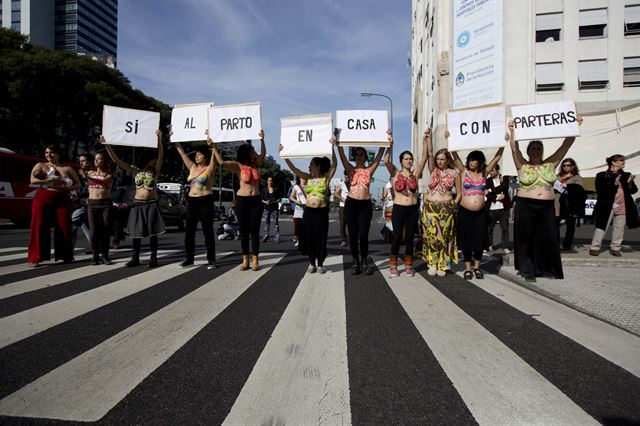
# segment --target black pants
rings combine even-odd
[[[198,222],[201,222],[202,230],[204,235],[207,252],[207,258],[209,262],[215,262],[214,214],[214,196],[211,194],[206,196],[196,197],[187,196],[186,224],[185,239],[185,247],[187,259],[193,261],[195,250],[195,238]]]
[[[257,256],[259,253],[260,236],[259,236],[263,205],[259,195],[253,196],[242,196],[236,195],[235,208],[238,219],[242,254],[249,255],[249,237],[251,241],[252,254]]]
[[[469,210],[461,206],[458,206],[458,233],[457,238],[459,246],[462,250],[465,262],[469,262],[473,259],[480,261],[482,257],[486,239],[486,213],[484,208],[478,211]]]
[[[517,198],[515,210],[514,243],[514,251],[515,269],[524,274],[531,273],[540,276],[546,273],[562,280],[563,272],[559,246],[557,242],[557,230],[555,220],[555,209],[553,200],[541,200],[526,198]]]
[[[350,249],[355,262],[359,262],[361,258],[364,262],[368,255],[368,238],[372,217],[372,205],[371,200],[358,200],[348,197],[345,202],[344,213],[349,235]]]
[[[99,257],[101,253],[104,257],[108,257],[110,241],[110,216],[112,205],[112,201],[110,197],[105,199],[90,199],[87,201],[88,209],[88,219],[90,230],[90,235],[94,259]]]
[[[315,208],[305,207],[303,219],[305,236],[304,238],[305,250],[311,265],[323,266],[325,260],[327,256],[328,224],[329,207],[327,206],[323,208]]]
[[[573,244],[576,226],[576,216],[570,214],[564,217],[565,221],[566,229],[564,238],[562,241],[562,248],[567,249],[571,249]],[[560,240],[560,229],[561,225],[560,222],[562,218],[558,217],[557,219],[558,233],[558,240]]]
[[[141,248],[141,244],[142,238],[132,238],[133,257],[138,258],[140,254]],[[158,236],[154,235],[149,237],[150,249],[152,257],[157,255],[158,247]]]
[[[347,241],[346,222],[344,216],[344,206],[340,207],[339,205],[339,220],[340,234],[342,241]]]
[[[495,210],[489,210],[488,213],[490,220],[487,226],[489,245],[492,246],[494,245],[493,233],[496,223],[499,222],[501,231],[502,238],[501,240],[502,248],[505,249],[509,248],[509,209],[497,209]]]
[[[417,226],[418,221],[419,205],[417,204],[409,206],[394,204],[392,214],[393,240],[391,247],[391,256],[398,256],[401,243],[404,235],[405,253],[405,257],[413,257],[413,241]]]

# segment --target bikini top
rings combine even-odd
[[[91,179],[88,179],[88,187],[94,189],[108,189],[108,185],[104,182],[98,182],[92,179],[103,180],[104,180],[104,176],[96,175],[92,176],[91,177],[90,175]]]
[[[369,168],[354,168],[351,175],[350,180],[350,192],[356,194],[359,188],[368,188],[371,181],[370,172]]]
[[[139,170],[136,166],[131,166],[135,173],[134,180],[136,188],[143,188],[149,191],[153,191],[156,187],[156,177],[154,171],[144,170]]]
[[[304,190],[308,198],[317,198],[326,201],[329,197],[329,188],[326,181],[326,178],[314,178],[308,180],[306,186]]]
[[[525,189],[532,189],[536,187],[541,187],[548,190],[552,189],[556,179],[553,163],[547,162],[549,163],[544,163],[538,166],[534,166],[527,164],[523,165],[521,175],[519,180],[520,182],[520,188]]]
[[[209,175],[209,169],[210,168],[206,167],[194,175],[191,171],[187,179],[187,182],[190,186],[190,188],[195,188],[199,190],[203,190],[207,189],[208,185]]]
[[[462,184],[462,196],[484,196],[486,187],[486,180],[484,176],[481,176],[478,180],[474,181],[469,175],[469,174],[465,172],[464,180]]]
[[[429,184],[429,188],[430,192],[438,192],[445,193],[451,191],[454,185],[455,181],[459,174],[459,171],[456,169],[446,169],[442,170],[436,167],[431,174],[431,180]]]
[[[258,184],[260,180],[260,176],[257,167],[246,165],[242,165],[241,170],[241,179],[243,183],[250,185],[254,185]]]
[[[406,178],[402,173],[398,173],[394,186],[396,192],[400,193],[403,195],[408,197],[410,193],[416,193],[418,185],[415,177],[412,173]]]

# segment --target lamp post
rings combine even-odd
[[[390,128],[392,135],[393,133],[393,103],[391,98],[390,97],[383,94],[372,93],[366,92],[361,92],[361,96],[364,97],[378,96],[386,98],[390,103]]]

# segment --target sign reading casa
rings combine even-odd
[[[363,146],[388,146],[388,139],[387,130],[389,126],[388,113],[386,110],[338,110],[336,113],[336,126],[339,132],[339,137],[340,143],[344,146],[354,145]]]

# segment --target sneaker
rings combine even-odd
[[[490,255],[489,251],[485,250],[483,250],[483,256],[488,256]]]
[[[611,255],[616,257],[620,257],[622,256],[620,250],[612,250],[612,249],[609,251]]]
[[[313,265],[309,265],[308,270],[307,268],[307,273],[316,273],[317,271],[317,267]]]
[[[524,281],[531,282],[536,282],[536,278],[534,274],[532,273],[525,273],[521,276],[526,280]]]
[[[362,272],[359,264],[354,263],[352,266],[351,270],[351,274],[354,275],[358,275]]]
[[[92,265],[96,266],[101,264],[101,262],[99,258],[94,258],[92,262]]]
[[[345,240],[342,240],[340,244],[341,247],[346,247],[347,244]]]
[[[506,254],[510,254],[512,251],[510,249],[506,248],[504,248],[503,253]]]
[[[415,273],[412,267],[406,267],[405,269],[405,273],[408,277],[412,277],[415,276]]]
[[[208,261],[207,265],[207,269],[210,270],[215,270],[217,267],[214,261]]]
[[[599,252],[600,251],[596,250],[591,249],[590,251],[589,249],[589,255],[594,256],[599,256]]]
[[[132,259],[124,265],[127,267],[136,267],[140,265],[140,262],[138,258],[132,258]]]
[[[442,277],[446,276],[446,271],[442,270],[437,270],[436,273],[437,276]]]
[[[326,272],[326,268],[323,266],[318,266],[318,269],[317,270],[319,274],[325,274]]]
[[[399,276],[399,272],[397,268],[395,267],[391,267],[389,271],[390,276],[393,277],[397,277]]]
[[[113,263],[107,256],[103,256],[102,261],[103,264],[106,265],[112,265]]]
[[[363,272],[364,274],[369,276],[373,274],[374,272],[373,266],[373,262],[371,258],[369,257],[368,256],[364,263],[363,270]]]
[[[430,276],[435,276],[437,272],[435,268],[431,267],[429,267],[427,273]]]
[[[296,241],[295,240],[294,247],[298,247],[299,243],[300,242]]]
[[[190,259],[186,259],[180,264],[180,268],[185,268],[194,265],[194,261]]]

